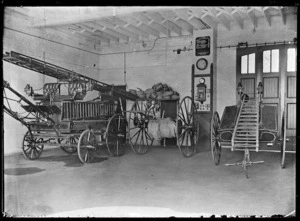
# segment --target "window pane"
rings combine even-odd
[[[296,49],[294,48],[289,48],[287,51],[287,71],[292,72],[292,71],[296,71]]]
[[[277,50],[272,50],[272,72],[279,72],[279,49],[275,49]]]
[[[266,51],[264,51],[263,54],[263,73],[270,72],[270,50]]]
[[[255,53],[251,54],[249,56],[249,73],[255,73]]]
[[[249,56],[246,55],[244,56],[242,56],[241,59],[241,73],[243,74],[247,74],[247,57]]]

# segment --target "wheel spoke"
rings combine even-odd
[[[139,131],[137,138],[135,142],[135,146],[137,143],[138,139],[140,135],[140,133],[142,129],[140,130]]]

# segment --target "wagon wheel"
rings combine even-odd
[[[194,119],[194,115],[196,108],[194,103],[192,100],[192,98],[187,96],[188,97],[184,97],[179,106],[178,115],[176,123],[177,133],[177,144],[181,153],[182,153],[184,157],[189,157],[193,156],[196,152],[196,147],[195,145],[197,141],[196,142],[197,134],[197,127],[195,126]]]
[[[285,162],[286,146],[286,128],[285,119],[285,115],[284,112],[282,117],[281,134],[281,168],[284,168],[285,166]]]
[[[70,139],[63,139],[58,142],[61,143],[62,140],[66,140],[64,141],[66,142],[61,145],[60,146],[60,148],[64,151],[69,154],[73,154],[73,153],[77,152],[77,148],[78,140],[79,138],[76,136],[72,137],[68,138]]]
[[[126,130],[127,122],[125,117],[121,114],[115,114],[110,119],[107,126],[106,133],[106,143],[109,153],[113,156],[119,156],[124,155],[125,151],[126,139]]]
[[[87,163],[91,163],[93,160],[97,145],[96,138],[93,130],[87,129],[81,134],[79,139],[77,148],[78,150],[78,155],[81,162],[87,164]]]
[[[148,149],[152,144],[154,139],[152,138],[148,132],[148,123],[150,119],[154,119],[156,115],[153,115],[153,112],[149,110],[149,108],[145,102],[147,102],[141,99],[139,99],[135,101],[134,105],[133,105],[129,114],[129,139],[130,145],[131,145],[134,152],[141,155],[147,153]]]
[[[214,112],[213,117],[212,115],[211,126],[211,147],[212,155],[215,165],[218,165],[220,161],[221,153],[221,145],[219,141],[219,134],[218,130],[220,126],[220,119],[218,113],[219,112]]]
[[[39,143],[43,143],[43,138],[35,139],[34,138],[32,133],[29,129],[25,135],[24,135],[22,148],[25,158],[29,160],[34,160],[38,158],[39,158],[42,153],[44,146],[43,144],[39,144]]]

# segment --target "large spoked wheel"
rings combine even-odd
[[[285,166],[285,162],[286,146],[286,127],[285,116],[284,112],[282,117],[281,134],[281,168],[284,168]]]
[[[44,146],[42,143],[43,143],[43,138],[41,138],[35,139],[31,131],[29,129],[25,135],[24,135],[22,148],[25,158],[29,160],[34,160],[38,158],[39,158],[42,153]]]
[[[178,115],[176,123],[177,131],[177,144],[181,153],[182,153],[184,157],[189,157],[193,156],[196,152],[196,148],[195,143],[196,145],[197,131],[197,126],[195,126],[194,117],[194,113],[196,109],[194,102],[193,103],[192,98],[187,96],[188,97],[184,97],[179,106]]]
[[[73,153],[77,152],[78,137],[76,136],[72,137],[68,138],[70,139],[63,139],[58,142],[61,144],[60,148],[65,152],[69,154],[73,154]]]
[[[152,138],[148,132],[148,124],[149,120],[154,119],[155,117],[152,112],[147,105],[147,102],[141,99],[137,99],[131,109],[129,116],[129,141],[132,148],[134,152],[141,155],[147,153],[147,152],[149,148],[152,144],[154,139]]]
[[[78,152],[78,156],[81,162],[85,164],[91,163],[93,161],[97,145],[96,138],[96,137],[93,130],[87,129],[81,134],[78,143],[78,148],[77,146]]]
[[[220,121],[219,114],[216,112],[215,111],[212,117],[211,124],[211,147],[212,155],[215,165],[219,165],[221,154],[221,145],[219,141],[219,132],[218,132],[220,125]]]
[[[107,126],[106,135],[106,143],[109,153],[113,156],[120,156],[124,155],[125,151],[126,141],[126,130],[127,122],[125,117],[121,114],[114,114],[110,119]]]

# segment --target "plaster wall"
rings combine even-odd
[[[13,51],[27,55],[62,67],[91,77],[97,79],[99,71],[97,68],[99,61],[99,56],[87,48],[81,48],[79,43],[84,41],[80,39],[73,38],[54,31],[49,31],[46,33],[38,29],[31,28],[30,21],[26,17],[18,16],[14,16],[8,13],[5,13],[4,18],[3,41],[3,53]],[[34,103],[32,99],[25,94],[24,89],[26,84],[30,84],[34,89],[41,89],[44,84],[45,83],[56,82],[56,79],[42,75],[38,73],[15,65],[7,62],[3,61],[3,79],[9,82],[10,86],[28,99]],[[23,135],[27,132],[27,128],[17,121],[6,114],[4,114],[3,119],[4,122],[3,127],[2,143],[4,152],[4,155],[8,155],[22,152]],[[11,103],[13,110],[17,110],[21,113],[25,111],[18,105]],[[35,93],[42,93],[42,90],[40,90]],[[94,53],[91,53],[86,50],[88,50]],[[4,99],[4,105],[6,102]]]
[[[3,42],[3,51],[16,51],[69,69],[107,83],[118,85],[127,83],[127,89],[140,89],[144,90],[159,82],[166,83],[180,93],[181,99],[185,96],[191,96],[191,68],[193,60],[193,51],[183,51],[178,54],[173,50],[193,47],[191,43],[192,35],[180,37],[162,38],[155,40],[144,41],[144,47],[142,41],[128,44],[123,43],[110,46],[102,46],[98,48],[93,45],[78,38],[72,38],[68,35],[54,31],[48,32],[30,28],[30,22],[18,17],[5,16],[4,26],[11,29],[4,29]],[[263,18],[258,20],[258,28],[254,28],[253,24],[245,22],[242,30],[235,24],[231,24],[231,31],[227,30],[220,24],[217,31],[217,46],[235,45],[239,42],[248,42],[248,44],[281,41],[289,41],[297,36],[297,19],[288,16],[285,26],[280,18],[273,17],[271,28]],[[216,109],[221,116],[225,106],[236,104],[236,48],[227,48],[217,49],[216,98]],[[23,93],[25,85],[29,83],[35,88],[41,88],[45,82],[56,81],[20,67],[3,62],[4,78],[17,90]],[[13,119],[4,115],[4,154],[9,154],[21,151],[22,139],[26,129]],[[127,102],[127,109],[131,108],[132,102]]]

